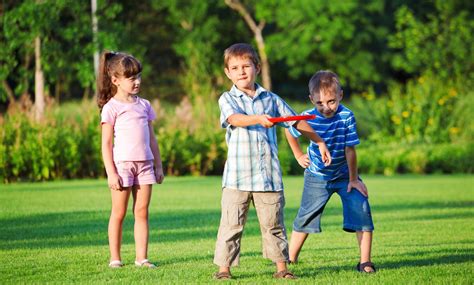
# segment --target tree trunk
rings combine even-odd
[[[39,35],[35,39],[35,116],[37,121],[39,121],[43,118],[44,114],[45,103],[44,92],[44,81],[43,72],[41,68],[41,41]]]
[[[92,29],[94,48],[94,52],[93,56],[94,64],[94,69],[95,77],[96,79],[98,75],[99,63],[99,54],[97,42],[98,42],[97,36],[98,32],[98,21],[96,11],[97,13],[97,0],[91,0],[91,9],[92,25]],[[98,95],[97,94],[97,89],[95,93],[94,91],[94,96]]]
[[[262,31],[265,25],[265,21],[261,21],[258,25],[244,6],[239,0],[225,0],[225,3],[231,8],[235,10],[242,16],[249,27],[254,34],[257,46],[258,51],[261,61],[261,67],[262,83],[264,88],[271,91],[272,85],[270,73],[270,68],[267,56],[265,49],[265,45],[262,33]]]
[[[14,96],[14,92],[8,83],[7,80],[2,80],[2,87],[6,93],[9,101],[9,104],[14,104],[16,101]]]

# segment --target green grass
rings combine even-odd
[[[216,269],[212,262],[216,234],[220,217],[220,177],[166,178],[164,185],[155,186],[150,209],[150,235],[149,258],[160,266],[158,270],[133,267],[134,245],[132,231],[133,219],[129,212],[124,226],[123,261],[127,264],[124,268],[112,270],[107,267],[109,257],[107,239],[107,226],[110,207],[110,199],[105,181],[68,181],[28,184],[0,185],[0,284],[31,283],[212,283],[211,276]],[[373,259],[379,269],[378,273],[370,276],[357,273],[353,268],[359,259],[355,236],[341,231],[342,216],[339,197],[334,196],[327,207],[323,219],[323,233],[310,235],[300,256],[300,263],[289,268],[300,277],[295,283],[342,284],[472,284],[474,280],[474,176],[398,176],[392,177],[364,176],[368,186],[375,225]],[[243,237],[241,265],[233,270],[234,283],[280,283],[270,278],[275,266],[261,257],[261,241],[257,219],[252,208]],[[302,185],[302,177],[284,177],[287,204],[285,210],[286,224],[289,232],[298,208]]]

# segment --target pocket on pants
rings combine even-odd
[[[282,225],[282,219],[284,203],[284,196],[279,193],[272,193],[267,195],[260,195],[259,199],[261,203],[260,207],[262,208],[261,213],[264,215],[261,219],[263,224],[267,227],[276,227]]]
[[[242,226],[244,223],[248,206],[248,193],[241,193],[241,191],[235,190],[224,189],[223,197],[222,201],[223,223],[228,226],[233,227],[238,226]]]

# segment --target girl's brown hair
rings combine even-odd
[[[100,57],[99,65],[99,69],[97,81],[97,89],[98,93],[97,102],[99,109],[102,110],[103,106],[116,94],[117,90],[116,86],[112,82],[112,76],[129,78],[138,74],[142,71],[142,65],[137,59],[130,55],[122,52],[103,51]]]

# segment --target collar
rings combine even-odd
[[[240,90],[234,85],[233,85],[229,93],[233,96],[238,97],[246,96],[250,98],[247,94]],[[261,86],[259,84],[255,83],[255,87],[256,91],[255,92],[255,96],[252,98],[254,99],[266,92],[267,92],[267,90]]]

